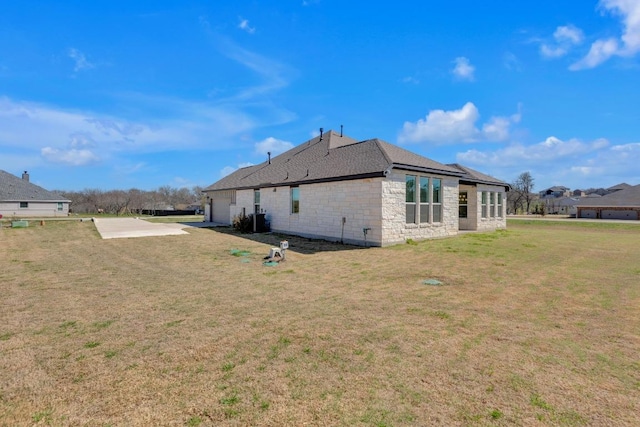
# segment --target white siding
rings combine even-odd
[[[44,217],[66,217],[69,213],[69,202],[62,202],[62,210],[58,211],[58,202],[44,201],[28,201],[28,208],[20,208],[20,202],[0,202],[0,214],[2,214],[4,218],[3,219],[13,218]]]

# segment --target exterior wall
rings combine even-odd
[[[577,207],[577,218],[606,219],[637,220],[640,219],[640,207]]]
[[[476,194],[477,195],[476,199],[477,207],[476,211],[477,219],[477,230],[482,231],[489,231],[504,228],[506,228],[506,219],[507,197],[504,187],[500,186],[493,186],[481,184],[478,184]],[[487,192],[502,193],[502,216],[498,217],[497,207],[495,207],[495,217],[491,217],[489,206],[487,208],[488,213],[486,218],[482,218],[482,192]],[[494,198],[494,204],[496,201]],[[487,204],[489,205],[489,199]]]
[[[206,207],[205,217],[210,218],[214,222],[222,224],[231,224],[230,207],[232,203],[232,191],[218,191],[209,193],[210,198],[210,202]]]
[[[341,241],[352,244],[365,245],[364,228],[368,228],[365,244],[372,246],[380,246],[382,221],[381,210],[382,178],[367,179],[300,185],[299,190],[300,194],[299,213],[291,214],[291,187],[285,186],[260,189],[260,209],[265,213],[273,231],[299,235],[304,237],[325,239],[331,241]],[[254,212],[254,189],[238,190],[236,194],[236,204],[231,206],[231,216],[241,214],[244,207],[247,214]]]
[[[477,229],[478,215],[478,200],[476,196],[476,186],[464,185],[461,184],[459,189],[462,193],[462,191],[466,191],[468,195],[467,202],[467,218],[459,218],[459,230],[468,230],[472,231]]]
[[[442,223],[406,224],[406,171],[393,170],[383,182],[382,193],[382,246],[402,243],[409,239],[417,240],[450,236],[457,234],[458,230],[458,178],[422,174],[426,176],[442,179]],[[409,172],[413,175],[421,175],[417,173]]]
[[[406,171],[393,170],[386,178],[377,178],[299,185],[299,213],[291,214],[291,186],[260,188],[260,210],[265,213],[272,231],[359,245],[384,246],[403,243],[408,239],[418,240],[451,236],[458,234],[459,226],[458,210],[459,196],[459,178],[408,172],[413,175],[442,179],[442,221],[438,223],[406,223]],[[490,230],[506,227],[506,214],[507,200],[504,187],[480,185],[463,187],[468,191],[468,213],[471,229]],[[501,192],[503,196],[502,218],[481,218],[481,191]],[[230,219],[243,213],[247,214],[254,213],[254,189],[236,190],[235,202],[229,206]],[[367,229],[366,237],[363,229]]]
[[[0,214],[5,218],[52,217],[67,217],[69,214],[69,202],[62,202],[62,210],[58,211],[58,202],[44,201],[28,201],[28,208],[20,208],[20,201],[10,202],[0,202]]]

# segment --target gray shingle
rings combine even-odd
[[[70,201],[55,193],[47,190],[28,181],[13,175],[0,169],[0,201],[12,202],[21,201],[40,201],[63,202],[70,202]]]
[[[392,167],[403,169],[453,176],[462,176],[463,172],[457,168],[440,163],[380,140],[374,139],[358,142],[348,137],[340,135],[332,131],[327,131],[322,137],[318,136],[301,144],[282,154],[260,164],[240,169],[223,178],[205,189],[205,191],[252,188],[354,179],[377,176],[383,177],[385,171]]]
[[[628,188],[619,190],[605,196],[594,198],[582,198],[577,206],[584,207],[640,207],[640,185],[630,186]]]

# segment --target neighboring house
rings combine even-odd
[[[569,188],[562,186],[554,186],[539,192],[540,198],[549,198],[570,197],[571,193]]]
[[[445,165],[377,139],[360,142],[346,136],[329,131],[263,163],[237,170],[203,190],[207,196],[205,219],[222,224],[230,224],[235,216],[254,213],[265,213],[272,231],[361,245],[385,246],[406,241],[457,235],[460,230],[493,230],[506,227],[506,194],[509,184],[460,165]]]
[[[606,189],[608,195],[609,194],[614,193],[614,192],[627,189],[632,187],[631,185],[623,182],[623,183],[618,184],[613,186]]]
[[[8,218],[45,217],[53,217],[68,216],[71,201],[57,194],[29,182],[29,175],[26,171],[22,174],[22,178],[17,177],[7,172],[0,170],[0,213],[3,217]]]
[[[577,212],[576,206],[580,201],[580,197],[561,197],[557,198],[547,198],[541,199],[545,205],[547,214],[551,214],[568,215],[575,217]]]
[[[583,218],[612,219],[621,219],[636,220],[640,219],[640,185],[636,185],[621,189],[601,197],[583,198],[577,206],[577,218]]]

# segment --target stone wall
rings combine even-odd
[[[477,187],[477,206],[476,210],[477,220],[477,231],[487,231],[506,228],[506,218],[507,198],[507,194],[504,187],[500,186],[494,186],[479,184]],[[490,214],[489,198],[487,201],[487,218],[482,218],[482,192],[502,193],[502,215],[498,216],[497,206],[494,206],[495,211],[495,215],[493,218]],[[497,201],[494,198],[494,203]]]
[[[421,175],[442,179],[442,222],[438,223],[417,224],[413,223],[407,225],[406,218],[406,207],[405,196],[406,182],[405,178],[407,173],[404,171],[392,170],[383,183],[382,193],[383,197],[382,213],[383,219],[382,235],[383,239],[382,245],[385,246],[404,242],[408,239],[417,240],[450,236],[457,234],[458,230],[458,178],[434,175]],[[412,172],[409,174],[421,176],[419,174]]]

